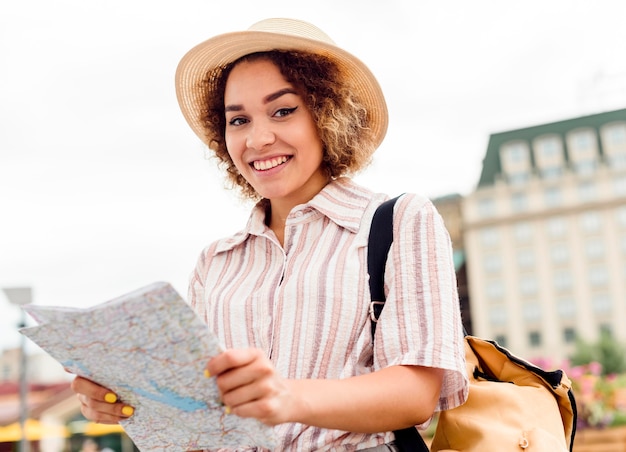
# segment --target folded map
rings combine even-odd
[[[114,391],[123,402],[136,408],[133,416],[119,423],[140,451],[182,451],[208,449],[257,447],[271,450],[276,445],[273,430],[258,421],[225,414],[214,378],[204,378],[204,368],[209,358],[220,352],[220,347],[215,336],[169,283],[155,283],[105,303],[86,309],[29,305],[22,308],[40,324],[33,327],[23,328],[19,331],[33,341],[71,372],[91,380]]]

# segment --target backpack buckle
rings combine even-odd
[[[375,305],[379,305],[381,306],[385,304],[384,302],[377,301],[373,301],[371,302],[370,303],[369,310],[370,318],[373,322],[377,322],[378,321],[378,317],[376,316]]]

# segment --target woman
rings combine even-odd
[[[177,72],[177,93],[183,114],[196,134],[213,150],[234,186],[239,188],[244,197],[257,201],[246,228],[232,237],[214,242],[203,251],[190,281],[189,302],[224,344],[225,351],[207,362],[207,376],[216,379],[227,414],[255,418],[276,428],[280,450],[394,450],[394,430],[427,423],[436,411],[461,405],[467,396],[462,330],[449,237],[433,205],[424,197],[411,194],[401,196],[394,209],[394,239],[386,271],[387,304],[380,318],[374,343],[371,338],[366,248],[372,214],[388,196],[374,193],[347,178],[366,166],[387,130],[387,108],[377,80],[360,60],[336,46],[322,31],[307,23],[285,19],[270,19],[254,25],[247,31],[217,36],[195,47],[182,59]],[[77,377],[73,383],[86,418],[111,424],[131,415],[133,409],[112,398],[109,390]]]

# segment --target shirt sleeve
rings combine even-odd
[[[188,293],[188,302],[191,307],[202,320],[207,324],[207,307],[205,302],[204,289],[205,291],[204,276],[207,271],[208,260],[209,258],[208,250],[204,248],[198,259],[195,267],[189,278]]]
[[[462,404],[466,400],[469,386],[465,365],[464,339],[450,238],[441,217],[432,203],[426,198],[412,194],[406,194],[397,201],[394,211],[394,239],[385,269],[385,289],[387,300],[377,324],[374,351],[374,366],[378,369],[394,365],[417,365],[444,369],[443,383],[437,407],[438,411],[452,408]]]

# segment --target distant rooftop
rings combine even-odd
[[[626,108],[623,109],[580,117],[514,130],[499,133],[495,133],[490,136],[486,154],[483,162],[481,175],[478,183],[478,187],[493,185],[496,179],[496,176],[502,172],[500,157],[500,147],[505,143],[516,140],[522,140],[531,143],[536,138],[542,135],[549,134],[555,134],[561,136],[565,150],[565,154],[567,157],[567,146],[565,140],[566,133],[574,129],[581,128],[591,128],[595,129],[598,135],[600,127],[613,121],[626,120]],[[600,153],[602,153],[601,143],[600,146]]]

